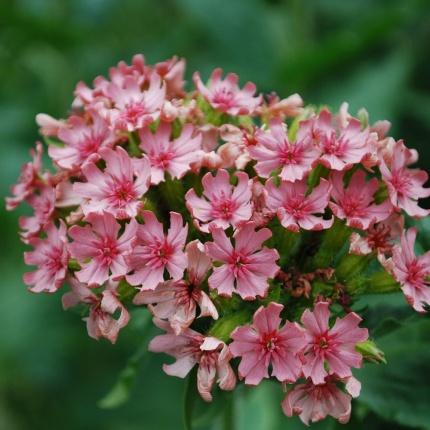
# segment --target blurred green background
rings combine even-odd
[[[330,105],[336,110],[343,101],[348,101],[353,115],[363,106],[369,111],[371,123],[385,118],[393,123],[390,134],[421,153],[420,167],[430,172],[428,138],[430,131],[430,6],[428,0],[184,0],[15,0],[0,3],[0,136],[2,153],[0,157],[1,198],[8,195],[10,184],[16,181],[23,163],[29,161],[28,152],[38,137],[34,116],[42,111],[58,118],[64,117],[71,104],[76,83],[81,80],[90,85],[97,75],[107,75],[108,68],[123,60],[129,63],[134,54],[143,53],[149,65],[179,55],[187,60],[187,81],[197,69],[205,81],[216,67],[239,74],[241,85],[252,80],[261,92],[276,91],[282,98],[297,92],[309,103]],[[131,323],[121,332],[116,346],[103,339],[98,342],[88,337],[80,315],[61,311],[61,291],[53,295],[30,295],[22,281],[22,275],[26,270],[22,254],[26,249],[17,238],[18,216],[26,212],[26,207],[7,214],[3,204],[0,208],[2,296],[0,319],[0,430],[78,429],[131,430],[182,429],[181,415],[184,381],[165,375],[161,369],[162,362],[171,362],[168,357],[151,354],[139,369],[130,401],[118,409],[108,410],[98,407],[98,403],[114,384],[129,358],[157,332],[145,328],[145,314],[139,310],[132,315]],[[367,366],[356,374],[363,382],[363,391],[350,423],[343,427],[377,429],[430,428],[430,390],[424,380],[430,369],[430,320],[425,316],[413,314],[402,297],[371,301],[364,317],[380,347],[386,350],[389,366]],[[269,382],[253,390],[240,389],[234,410],[238,429],[263,429],[304,428],[297,420],[284,417],[279,405],[283,395],[278,385]],[[216,415],[206,421],[202,415],[199,428],[223,428]],[[319,429],[339,428],[337,421],[329,419],[312,427]],[[379,323],[385,313],[402,319],[381,327]]]

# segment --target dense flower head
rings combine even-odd
[[[80,305],[89,336],[114,342],[135,311],[154,315],[153,323],[164,332],[150,341],[149,351],[166,353],[177,360],[162,367],[167,374],[183,378],[196,366],[198,392],[205,401],[211,402],[215,383],[223,390],[234,390],[237,381],[253,387],[270,378],[287,392],[282,408],[286,416],[298,415],[305,425],[330,415],[345,424],[351,416],[351,398],[359,395],[360,383],[351,375],[365,363],[384,361],[358,311],[362,295],[402,291],[413,309],[422,313],[430,302],[430,251],[414,252],[426,246],[415,227],[405,230],[410,218],[428,216],[429,210],[419,207],[420,199],[430,196],[430,188],[424,188],[428,173],[410,166],[418,161],[418,152],[390,135],[389,121],[372,122],[364,108],[354,117],[344,102],[338,112],[307,105],[300,96],[256,95],[257,87],[248,81],[241,90],[238,76],[230,72],[222,80],[222,69],[216,69],[205,86],[198,71],[193,74],[194,90],[185,91],[185,60],[174,57],[150,66],[142,55],[134,55],[130,64],[121,61],[106,75],[95,78],[91,87],[82,82],[77,84],[70,114],[62,120],[41,113],[36,118],[55,171],[42,170],[43,143],[37,143],[5,202],[8,211],[26,203],[29,210],[19,218],[20,239],[32,249],[24,253],[24,262],[32,267],[22,278],[32,293],[64,291],[63,309]]]

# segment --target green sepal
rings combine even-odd
[[[116,290],[119,295],[119,300],[120,300],[122,304],[127,304],[132,303],[133,300],[135,296],[138,292],[139,290],[135,287],[131,285],[123,278],[119,283],[116,289]]]
[[[238,311],[231,314],[220,317],[215,323],[206,335],[212,336],[226,343],[230,341],[230,335],[234,329],[240,326],[244,326],[252,321],[253,310],[249,309],[243,309]]]
[[[43,139],[45,143],[47,146],[64,147],[65,145],[65,144],[62,140],[54,138],[55,137],[49,136],[44,136]]]
[[[367,277],[370,282],[370,290],[365,291],[366,294],[380,294],[395,293],[400,291],[400,283],[395,280],[393,276],[389,273],[385,271],[380,271],[372,274]]]
[[[73,271],[77,271],[81,270],[81,267],[78,262],[77,259],[74,258],[70,258],[68,262],[68,269],[72,270]]]
[[[338,281],[342,283],[351,280],[356,276],[365,271],[372,259],[372,255],[370,254],[363,256],[349,253],[345,253],[340,259],[335,268],[335,274]]]
[[[288,140],[293,143],[296,139],[296,135],[299,130],[300,122],[309,119],[314,112],[315,111],[314,106],[310,105],[304,108],[301,114],[294,118],[294,119],[291,124],[288,128]]]
[[[363,363],[373,363],[378,364],[382,363],[387,364],[384,353],[380,349],[376,347],[375,343],[369,340],[355,345],[355,351],[359,353],[363,356]]]

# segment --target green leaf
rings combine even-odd
[[[232,413],[233,397],[233,393],[228,391],[222,391],[216,383],[211,392],[213,399],[210,403],[205,402],[200,395],[197,388],[197,366],[195,366],[188,375],[184,394],[183,409],[183,423],[186,430],[190,430],[203,429],[207,430],[212,429],[214,425],[220,424],[222,428],[228,430],[233,429],[233,417]]]
[[[109,392],[98,402],[98,406],[103,409],[114,409],[126,403],[129,399],[136,379],[139,373],[140,368],[147,362],[149,354],[147,336],[144,336],[144,340],[139,348],[133,356],[129,359],[125,368],[121,371],[115,384]],[[148,327],[151,321],[151,314],[148,309],[145,311],[143,323],[143,329],[144,333],[148,333]]]
[[[389,364],[385,366],[365,366],[361,371],[357,372],[357,377],[362,383],[362,391],[358,401],[366,404],[368,408],[384,418],[412,427],[418,427],[430,430],[430,410],[428,402],[429,389],[427,377],[430,373],[430,319],[422,319],[413,323],[404,326],[380,338],[378,345],[384,352]]]

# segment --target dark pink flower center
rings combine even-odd
[[[245,276],[246,266],[250,263],[249,256],[246,254],[241,253],[243,252],[238,252],[235,250],[233,250],[232,254],[229,258],[228,265],[229,270],[233,273],[236,278]]]
[[[301,155],[294,147],[290,147],[288,142],[284,139],[283,146],[278,148],[278,154],[279,160],[281,163],[286,165],[291,164],[297,164],[300,160],[300,155]]]
[[[391,231],[390,227],[381,225],[376,228],[369,228],[368,239],[371,246],[375,249],[379,249],[383,252],[388,252],[393,248],[389,241],[391,238]]]
[[[86,158],[93,154],[97,152],[101,144],[101,138],[96,136],[95,137],[92,133],[88,135],[86,134],[82,135],[82,140],[78,142],[79,150],[80,154],[84,157]]]
[[[217,89],[213,95],[212,100],[214,103],[227,105],[225,106],[229,107],[233,105],[234,105],[235,99],[235,94],[232,90],[225,87],[222,87]]]
[[[258,359],[261,360],[264,358],[265,362],[265,366],[267,367],[272,359],[276,362],[279,362],[279,357],[285,357],[287,345],[277,338],[277,329],[276,329],[269,333],[263,333],[260,339],[260,343],[255,350],[260,352]]]
[[[118,251],[116,247],[116,241],[114,241],[109,238],[106,238],[102,240],[100,246],[99,244],[98,254],[96,257],[99,262],[103,265],[110,265],[116,258],[118,254]]]
[[[344,155],[345,149],[345,145],[346,147],[348,142],[343,142],[343,140],[341,136],[337,141],[336,136],[333,132],[330,137],[326,136],[323,138],[323,142],[324,152],[328,154],[337,156],[339,157]]]
[[[423,281],[425,277],[429,272],[429,270],[426,266],[426,265],[420,262],[418,257],[410,263],[408,267],[408,271],[407,282],[408,282],[415,286],[421,286],[423,285]]]
[[[342,198],[341,203],[342,207],[347,217],[362,217],[364,214],[364,210],[366,206],[363,202],[363,197],[355,195],[346,195]]]
[[[149,157],[151,164],[152,165],[160,168],[164,170],[169,166],[170,162],[174,157],[173,151],[169,150],[167,151],[161,151],[155,155],[153,155]]]
[[[294,198],[288,199],[288,201],[284,201],[284,207],[287,213],[292,214],[295,218],[299,219],[303,218],[309,214],[307,208],[306,201],[302,195],[300,195]]]
[[[133,125],[137,125],[140,118],[148,112],[145,106],[142,102],[133,101],[125,105],[125,109],[120,114],[121,119]]]
[[[390,182],[397,192],[399,194],[409,196],[410,194],[410,189],[413,185],[412,183],[411,176],[407,170],[402,169],[396,172],[392,172],[392,178]]]
[[[237,205],[235,201],[227,199],[224,197],[223,199],[216,201],[211,202],[212,208],[212,217],[216,219],[217,218],[228,219],[233,215],[237,208]]]
[[[335,351],[337,346],[340,342],[335,340],[335,338],[329,334],[328,329],[321,334],[317,336],[314,341],[314,353],[322,359],[324,359],[327,354],[330,354]]]

